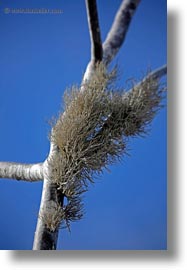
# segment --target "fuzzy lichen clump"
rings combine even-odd
[[[104,65],[101,63],[96,66],[95,72],[91,80],[84,84],[84,91],[80,91],[79,87],[73,87],[67,91],[64,96],[64,107],[65,111],[60,114],[51,132],[51,139],[58,149],[58,153],[52,163],[53,169],[53,180],[69,202],[64,210],[62,217],[69,226],[69,221],[77,220],[82,217],[82,209],[81,194],[87,190],[89,182],[93,182],[93,175],[102,173],[103,169],[118,160],[123,154],[127,152],[127,140],[129,136],[135,136],[145,134],[148,126],[154,117],[160,107],[163,96],[163,89],[159,84],[158,80],[149,76],[140,84],[134,87],[129,91],[120,91],[115,89],[116,71],[107,72]]]

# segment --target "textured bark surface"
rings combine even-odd
[[[117,53],[122,45],[124,41],[131,22],[133,16],[141,0],[123,0],[115,17],[111,28],[102,46],[103,50],[102,52],[103,60],[107,66],[110,63]],[[95,61],[91,61],[95,58],[91,56],[91,60],[89,64],[87,66],[84,76],[83,81],[83,85],[87,78],[91,77],[94,71],[94,67]],[[90,33],[91,38],[92,46],[93,49],[93,42],[92,38],[93,34],[91,33]],[[93,53],[94,52],[94,48],[91,52]],[[84,86],[80,89],[83,90]],[[90,26],[90,31],[91,32],[91,27]],[[89,17],[88,20],[89,22]]]
[[[55,208],[57,204],[61,204],[63,207],[63,197],[58,191],[56,184],[50,183],[50,179],[46,178],[44,179],[43,188],[41,202],[38,221],[34,239],[33,250],[56,250],[58,235],[59,227],[52,231],[49,227],[49,224],[47,224],[46,215],[47,212],[52,210],[55,209]]]
[[[103,44],[103,59],[107,65],[112,59],[113,59],[119,50],[124,41],[125,37],[130,25],[133,16],[140,2],[140,0],[123,0],[114,20],[113,24],[110,31],[109,32],[105,41]]]
[[[6,178],[19,180],[23,180],[32,182],[39,181],[43,179],[43,163],[32,164],[28,164],[9,162],[0,162],[0,178]]]
[[[42,194],[39,213],[38,218],[36,230],[34,238],[33,250],[55,250],[57,245],[58,234],[59,228],[53,229],[49,228],[51,227],[50,220],[47,219],[47,216],[50,211],[52,212],[56,209],[58,205],[62,205],[60,206],[63,207],[63,202],[64,198],[62,194],[58,191],[57,186],[53,181],[53,172],[51,166],[52,162],[56,155],[58,155],[58,150],[56,146],[52,143],[51,142],[51,146],[49,155],[47,159],[44,163],[43,168],[44,181],[43,185]]]
[[[132,17],[140,0],[124,0],[122,3],[116,16],[114,22],[105,42],[103,45],[103,49],[105,57],[104,59],[107,64],[111,61],[116,54],[120,48],[123,42],[130,23]],[[51,207],[50,204],[55,203],[49,200],[50,194],[54,194],[56,193],[54,185],[50,185],[50,181],[52,181],[49,176],[44,180],[44,185],[42,195],[39,218],[38,221],[35,236],[33,249],[35,250],[45,248],[41,243],[43,235],[48,235],[48,239],[51,239],[51,243],[54,243],[57,238],[58,232],[48,233],[46,234],[46,228],[41,218],[42,213],[46,211],[46,209]],[[85,91],[84,82],[89,81],[93,74],[95,69],[95,60],[101,60],[96,58],[98,55],[97,51],[98,49],[97,45],[100,37],[100,31],[95,32],[93,25],[93,17],[98,19],[96,10],[96,1],[87,1],[87,14],[89,25],[90,33],[92,48],[91,60],[87,67],[84,75],[82,84],[81,91]],[[50,151],[49,158],[53,159],[54,156],[58,154],[58,152],[55,145],[51,145],[51,149]],[[46,175],[51,175],[50,174],[50,167],[45,165]],[[56,246],[56,244],[48,244],[49,249]],[[94,8],[94,12],[90,11],[92,6]]]
[[[58,156],[58,149],[52,142],[48,159],[44,163],[32,164],[23,164],[8,162],[0,162],[0,178],[7,178],[30,181],[38,181],[44,179],[40,208],[34,240],[33,250],[55,250],[57,246],[57,243],[59,227],[57,226],[54,230],[54,227],[50,225],[46,217],[49,212],[59,206],[63,207],[64,195],[59,193],[57,185],[53,181],[53,173],[51,165],[57,154]],[[124,41],[133,16],[139,4],[140,0],[123,0],[114,20],[113,24],[109,32],[105,41],[102,46],[100,34],[96,2],[95,0],[86,0],[87,8],[87,13],[91,42],[91,60],[86,69],[82,84],[81,91],[85,91],[84,82],[88,80],[89,81],[95,69],[95,63],[102,60],[102,55],[105,64],[109,64],[116,55]],[[166,67],[163,67],[149,74],[161,78],[167,71]]]

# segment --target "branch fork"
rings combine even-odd
[[[54,226],[54,223],[47,222],[46,214],[53,213],[54,221],[58,223],[55,217],[54,209],[59,209],[58,206],[63,207],[65,194],[59,192],[59,188],[57,184],[54,183],[53,178],[52,164],[54,159],[59,156],[59,149],[52,140],[51,143],[50,151],[47,159],[43,163],[29,164],[25,164],[9,162],[0,162],[0,178],[6,178],[34,182],[43,180],[43,188],[39,215],[34,240],[33,250],[56,250],[59,228],[59,224]],[[81,89],[82,92],[86,90],[85,84],[90,81],[95,71],[97,63],[102,62],[107,66],[113,59],[124,42],[127,33],[134,14],[141,0],[122,0],[122,1],[111,28],[103,44],[102,45],[99,23],[96,0],[86,0],[86,6],[91,45],[91,59],[87,66],[83,79]],[[134,94],[134,89],[139,89],[144,82],[149,79],[159,79],[167,73],[167,68],[164,66],[151,73],[125,95],[124,94],[124,99],[129,95]],[[100,131],[101,135],[108,127],[108,123],[112,122],[112,113],[107,120],[107,122]]]

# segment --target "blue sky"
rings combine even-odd
[[[71,1],[55,0],[34,0],[30,1],[16,0],[1,0],[0,5],[0,123],[1,128],[0,137],[0,160],[31,163],[43,161],[47,156],[49,148],[48,134],[50,129],[48,122],[52,116],[57,115],[61,107],[63,91],[74,83],[80,83],[90,56],[90,45],[85,6],[84,0]],[[97,181],[84,196],[85,210],[84,219],[71,225],[71,233],[61,230],[58,243],[58,249],[124,249],[128,250],[147,249],[167,249],[166,237],[167,231],[166,190],[167,186],[166,165],[166,107],[159,112],[153,122],[150,134],[144,139],[140,138],[131,140],[129,144],[131,157],[124,157],[124,162],[110,167],[110,173],[106,172]],[[135,15],[124,44],[116,58],[122,74],[119,84],[123,86],[128,78],[141,78],[143,73],[149,68],[156,68],[166,63],[166,0],[153,1],[147,0],[142,1]],[[39,206],[42,187],[42,183],[27,183],[0,179],[0,203],[1,207],[0,224],[0,249],[32,249],[33,240]],[[113,20],[114,15],[120,4],[121,0],[98,0],[98,7],[102,39],[104,40]],[[38,8],[63,9],[63,14],[4,14],[4,8]]]

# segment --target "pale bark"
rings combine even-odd
[[[50,230],[47,223],[46,218],[46,213],[56,208],[57,204],[63,206],[63,199],[64,199],[63,195],[58,192],[57,185],[53,183],[51,183],[51,180],[46,176],[44,179],[42,194],[40,208],[38,222],[37,220],[37,225],[34,239],[33,250],[56,250],[58,235],[59,230],[58,226],[55,230]]]
[[[121,5],[114,20],[113,24],[103,45],[103,49],[104,59],[107,64],[112,60],[120,48],[123,43],[131,21],[133,15],[140,1],[141,0],[123,0]],[[24,165],[14,163],[0,162],[0,178],[22,179],[23,180],[34,181],[41,180],[43,176],[42,173],[42,166],[39,162],[36,167],[35,164],[22,164]],[[91,27],[91,18],[92,16],[98,19],[97,16],[96,1],[87,1],[93,4],[91,6],[95,8],[95,13],[91,12],[90,8],[88,8],[88,17],[90,13],[90,19],[88,18],[91,31],[92,53],[92,58],[96,60],[100,60],[100,54],[96,53],[96,48],[97,48],[96,44],[98,44],[100,49],[98,51],[102,51],[100,47],[100,32],[97,28],[97,32],[94,31],[93,24]],[[90,61],[87,67],[84,77],[83,82],[90,79],[94,71],[94,61]],[[99,23],[97,22],[97,23],[99,27]]]
[[[7,178],[30,181],[38,181],[44,179],[39,216],[36,229],[33,248],[35,250],[43,250],[56,249],[59,228],[58,227],[54,230],[50,230],[44,218],[47,211],[58,205],[63,206],[64,195],[59,193],[57,185],[52,181],[53,177],[53,173],[51,169],[51,165],[50,161],[54,159],[55,155],[58,155],[58,149],[51,142],[51,149],[48,158],[44,163],[30,164],[25,164],[6,162],[0,162],[0,178]],[[83,80],[83,82],[90,79],[95,69],[95,63],[102,60],[102,56],[106,65],[108,65],[116,55],[124,41],[132,18],[136,10],[140,0],[123,0],[121,5],[117,13],[112,26],[102,47],[101,42],[96,2],[93,0],[86,0],[87,6],[87,12],[91,42],[91,60],[87,67]],[[162,68],[152,73],[153,76],[158,76],[158,79],[166,73],[166,68]],[[82,86],[81,91],[86,90]]]
[[[103,59],[106,64],[109,64],[115,56],[119,50],[122,44],[123,44],[128,30],[133,16],[137,8],[140,1],[141,0],[123,0],[119,9],[115,17],[114,21],[105,41],[103,44]]]
[[[53,160],[55,155],[58,155],[58,150],[52,142],[51,144],[50,153],[48,158],[45,163],[44,168],[45,179],[44,180],[42,195],[39,213],[35,235],[34,239],[33,250],[52,249],[56,249],[58,234],[58,227],[55,231],[51,231],[46,227],[45,220],[42,216],[45,216],[45,212],[56,204],[57,206],[60,202],[63,207],[63,194],[61,195],[61,199],[58,195],[58,190],[56,186],[52,182],[52,175],[50,171],[50,160]],[[86,1],[87,7],[87,14],[90,32],[91,44],[92,47],[91,52],[91,60],[87,67],[87,69],[84,76],[83,81],[84,82],[90,79],[94,71],[95,67],[95,63],[102,60],[102,45],[100,35],[99,25],[97,11],[96,1],[91,0]],[[80,91],[84,91],[85,89],[84,84]],[[56,194],[51,198],[51,194]]]
[[[146,76],[141,80],[143,81],[141,81],[132,88],[136,87],[135,88],[140,86],[142,84],[147,80],[152,79],[158,79],[158,80],[160,79],[167,74],[167,65],[164,65],[156,69],[151,72]],[[134,89],[130,89],[129,92],[133,90]],[[125,95],[124,96],[125,98]]]
[[[155,79],[159,79],[157,80],[163,79],[161,78],[167,74],[167,66],[165,65],[151,72],[146,76],[143,79],[127,92],[124,92],[124,96],[123,94],[122,98],[127,99],[129,94],[131,94],[134,89],[141,86],[146,80]],[[108,117],[108,118],[105,122],[103,126],[98,133],[97,133],[95,138],[93,139],[96,139],[96,137],[102,137],[102,135],[106,132],[107,128],[109,130],[111,125],[113,124],[113,119],[116,119],[116,116],[114,112]],[[127,103],[126,106],[128,106]]]
[[[55,250],[56,248],[59,228],[58,227],[54,230],[50,230],[49,226],[48,226],[46,218],[45,218],[48,211],[55,209],[57,205],[61,205],[63,208],[63,204],[64,196],[58,190],[58,188],[56,184],[52,182],[53,176],[53,174],[51,165],[55,157],[55,155],[58,155],[58,150],[55,145],[51,142],[50,151],[49,155],[44,164],[43,168],[44,180],[41,200],[40,207],[37,224],[35,235],[34,237],[33,250]]]
[[[117,12],[110,30],[102,46],[103,47],[103,51],[102,53],[103,57],[102,61],[107,65],[111,62],[116,55],[120,48],[124,42],[127,33],[133,16],[141,0],[123,0]],[[95,66],[95,61],[92,61],[92,57],[91,56],[91,60],[87,66],[83,79],[81,90],[81,91],[84,90],[84,83],[91,77],[94,72]],[[91,36],[92,38],[92,32],[91,34],[90,32]],[[91,39],[92,45],[93,43]]]
[[[55,187],[50,185],[51,179],[47,177],[44,181],[44,185],[42,195],[41,203],[40,208],[40,212],[36,229],[33,249],[35,250],[46,249],[47,246],[49,250],[56,246],[55,239],[57,242],[57,239],[58,231],[47,233],[47,235],[50,235],[49,239],[51,239],[51,243],[46,246],[46,245],[41,243],[44,239],[42,236],[46,234],[46,227],[44,223],[44,221],[41,217],[44,212],[50,207],[51,201],[47,198],[49,198],[49,194],[53,194],[57,192],[56,191]],[[97,11],[96,3],[97,2],[93,1],[93,5],[96,12],[92,13],[90,9],[90,5],[91,1],[87,1],[87,15],[89,24],[91,43],[92,48],[91,51],[91,59],[86,69],[83,80],[82,84],[81,91],[85,91],[84,82],[89,81],[92,76],[94,72],[95,66],[95,62],[101,60],[100,58],[100,54],[97,53],[96,47],[96,39],[97,41],[100,46],[100,31],[95,32],[93,25],[93,20],[90,18],[93,17],[93,13],[94,15],[98,21],[97,14],[96,10]],[[54,145],[52,145],[49,157],[53,158],[54,157],[52,156],[57,154],[57,150],[55,149]],[[113,58],[106,55],[111,52],[110,51],[110,50],[105,49],[105,53],[109,63],[112,59]],[[107,43],[107,48],[112,46],[111,45],[111,37]],[[48,167],[46,163],[46,171],[48,175],[48,170],[50,170],[49,165]],[[122,28],[122,25],[118,23],[115,27],[115,30],[118,26]],[[123,2],[122,4],[118,13],[120,13],[120,11],[123,7]],[[117,20],[120,21],[119,18],[121,15],[117,17]],[[119,47],[123,43],[118,43]],[[99,24],[97,21],[98,26],[99,28]],[[112,34],[113,32],[113,27],[112,29]],[[99,55],[99,59],[98,60],[98,55]],[[113,34],[113,38],[115,37]],[[117,52],[115,49],[115,53]],[[54,203],[57,203],[57,199],[56,202]],[[117,30],[119,33],[118,29]]]
[[[150,78],[151,77],[153,79],[160,79],[167,74],[167,65],[164,65],[156,69],[151,72],[144,78],[142,82],[145,80]]]
[[[44,181],[41,202],[38,221],[34,240],[33,250],[50,249],[56,249],[57,244],[58,232],[58,228],[52,232],[47,228],[46,223],[42,216],[45,216],[46,211],[51,208],[60,203],[63,207],[63,193],[60,197],[58,194],[58,190],[57,186],[52,182],[53,178],[50,165],[50,159],[54,159],[55,155],[58,155],[58,149],[51,142],[51,148],[49,156],[44,165]],[[141,0],[123,0],[115,19],[111,29],[103,45],[103,50],[104,60],[107,65],[114,57],[117,53],[121,46],[124,41],[129,26],[134,13],[140,1]],[[95,62],[101,60],[99,55],[96,49],[96,40],[99,40],[93,36],[96,34],[100,35],[100,31],[94,32],[89,16],[94,15],[90,13],[89,7],[87,6],[88,17],[90,32],[92,46],[91,55],[91,60],[88,65],[85,72],[82,84],[81,91],[85,91],[84,82],[89,81],[95,69]],[[92,3],[96,6],[95,0]],[[90,1],[87,1],[87,5]]]
[[[0,178],[7,178],[11,179],[22,180],[26,181],[33,182],[39,181],[43,179],[43,163],[29,164],[20,163],[10,162],[0,162]]]

